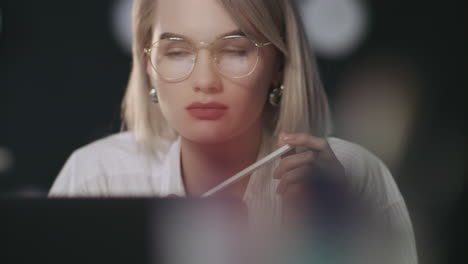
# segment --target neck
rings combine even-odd
[[[237,137],[221,143],[211,144],[203,144],[194,142],[182,137],[181,142],[181,171],[187,195],[192,196],[198,196],[219,184],[243,169],[256,161],[262,138],[262,132],[261,127],[256,127]],[[249,175],[221,191],[225,195],[232,196],[242,199],[244,193],[251,175]]]

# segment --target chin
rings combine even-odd
[[[181,136],[193,142],[203,144],[213,144],[222,143],[227,141],[233,138],[238,134],[227,125],[225,124],[197,124],[190,127],[186,127],[178,131]]]

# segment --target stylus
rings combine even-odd
[[[217,186],[204,193],[201,197],[206,197],[211,195],[223,189],[239,180],[248,175],[255,170],[269,162],[275,158],[284,154],[291,150],[293,147],[287,144],[286,144],[258,161],[246,168],[236,174],[228,179]]]

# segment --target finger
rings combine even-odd
[[[283,139],[287,134],[288,133],[282,131],[278,134],[277,143],[279,147],[280,147],[286,144],[287,143],[284,143]]]
[[[311,165],[314,161],[316,157],[316,153],[312,151],[308,151],[297,154],[288,156],[282,159],[279,165],[274,172],[273,177],[273,178],[277,179],[281,178],[281,176],[290,171],[296,168],[307,165]]]
[[[285,174],[282,178],[280,182],[277,187],[276,192],[281,195],[285,192],[289,185],[295,184],[298,183],[306,183],[308,177],[311,177],[310,173],[308,168],[302,167],[293,170]]]
[[[281,141],[285,143],[286,144],[290,144],[294,146],[304,146],[314,150],[320,151],[324,151],[325,150],[329,147],[326,139],[302,133],[297,133],[299,134],[286,134],[286,135],[282,137]]]
[[[281,147],[285,145],[286,143],[282,140],[285,135],[286,137],[287,133],[283,132],[280,132],[278,136],[278,146]],[[281,159],[286,157],[297,153],[295,148],[292,149],[284,154],[281,155]]]
[[[296,154],[297,154],[297,152],[295,148],[292,149],[284,154],[283,154],[279,157],[282,159],[286,158],[290,156],[292,156]]]

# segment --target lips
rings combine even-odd
[[[186,107],[186,109],[191,116],[197,119],[204,120],[216,120],[220,118],[224,115],[228,108],[226,105],[217,102],[203,103],[197,102],[195,102]]]

